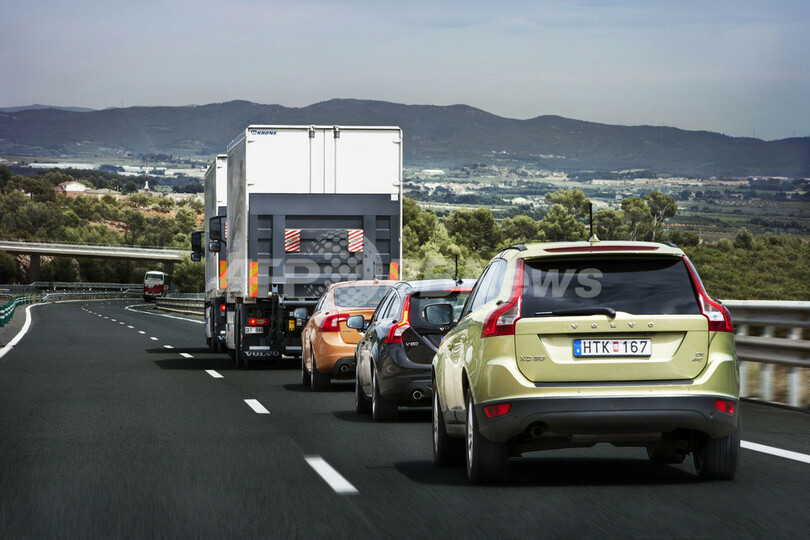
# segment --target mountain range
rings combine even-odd
[[[116,108],[86,111],[57,108],[0,109],[0,153],[44,157],[102,157],[130,154],[158,154],[210,158],[225,151],[228,143],[249,124],[302,125],[397,125],[403,129],[405,165],[449,168],[479,163],[526,166],[569,171],[606,171],[645,169],[660,174],[700,176],[810,176],[810,136],[771,141],[733,137],[706,131],[689,131],[671,127],[607,125],[549,115],[523,120],[505,118],[465,105],[440,106],[399,104],[382,101],[335,99],[299,108],[236,101],[198,106]]]

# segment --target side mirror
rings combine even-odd
[[[221,245],[220,241],[216,240],[218,241],[213,241],[209,243],[208,250],[213,253],[220,253],[221,251]]]
[[[191,260],[194,262],[199,262],[202,260],[202,256],[200,252],[194,251],[196,252],[192,252],[191,256]]]
[[[191,246],[192,252],[200,254],[204,253],[204,250],[202,242],[203,231],[196,231],[191,233]]]
[[[220,216],[216,216],[209,219],[209,240],[214,241],[220,241],[224,240],[223,235],[223,228],[222,223],[224,218]]]
[[[443,303],[439,304],[432,304],[427,306],[424,310],[424,317],[429,323],[439,325],[447,325],[453,323],[455,315],[453,306],[448,303]]]
[[[303,307],[299,307],[294,310],[293,314],[293,318],[296,319],[307,319],[308,317],[308,313],[307,308]]]
[[[346,326],[353,329],[359,331],[357,332],[362,332],[365,328],[365,320],[363,315],[353,315],[348,318],[346,322]]]

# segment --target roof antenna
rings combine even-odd
[[[455,257],[455,271],[454,280],[456,284],[457,285],[461,285],[463,281],[463,280],[459,278],[458,265],[458,255],[456,252]]]
[[[589,216],[590,236],[588,241],[594,244],[600,241],[594,233],[593,224],[593,206],[592,202],[589,202]]]

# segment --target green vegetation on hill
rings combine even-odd
[[[0,238],[20,240],[94,244],[190,248],[190,233],[200,228],[203,206],[200,200],[183,200],[176,202],[169,198],[138,193],[117,200],[112,194],[97,198],[88,196],[68,197],[54,193],[54,186],[65,181],[75,180],[93,185],[88,178],[53,171],[30,177],[15,175],[7,167],[0,167]],[[130,261],[82,258],[56,257],[50,258],[42,257],[41,278],[47,281],[140,282],[145,271],[161,265]],[[0,257],[0,283],[26,282],[27,257],[15,258],[3,253]],[[198,265],[194,265],[195,270],[189,275],[197,281],[193,284],[175,280],[177,288],[202,290],[203,277]],[[185,265],[193,265],[189,260],[175,267],[175,273],[186,277]],[[96,171],[87,171],[90,176]]]
[[[700,242],[698,233],[679,229],[665,230],[664,221],[674,216],[677,209],[672,198],[653,191],[644,198],[633,197],[622,200],[622,210],[605,209],[594,213],[594,231],[600,240],[635,240],[671,242],[681,247],[695,264],[709,293],[720,299],[810,300],[810,245],[795,236],[753,235],[745,229],[739,231],[734,240],[722,239],[716,242]],[[403,220],[404,271],[406,279],[453,277],[458,263],[458,276],[476,279],[487,261],[500,250],[513,244],[522,243],[587,239],[587,199],[580,190],[560,190],[546,195],[547,202],[552,204],[551,210],[540,220],[521,215],[503,219],[499,224],[487,208],[457,210],[440,220],[433,211],[420,208],[416,202],[406,198],[403,204]]]

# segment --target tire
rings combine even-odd
[[[647,447],[647,452],[650,462],[656,464],[679,464],[683,462],[686,456],[686,452],[675,447],[674,442],[661,442]]]
[[[355,406],[357,414],[367,414],[371,412],[372,406],[367,397],[363,394],[361,386],[359,379],[359,374],[356,374],[355,379]]]
[[[317,392],[323,392],[329,389],[331,381],[329,374],[323,374],[317,370],[316,358],[313,350],[311,350],[311,380],[310,386],[312,391]]]
[[[392,401],[384,398],[381,396],[375,368],[372,364],[371,368],[372,374],[372,401],[371,405],[372,413],[372,417],[375,422],[386,422],[396,420],[398,412],[398,405]]]
[[[505,481],[508,470],[508,447],[506,443],[494,442],[484,438],[480,433],[471,391],[467,390],[466,451],[466,469],[468,480],[471,484],[497,483]]]
[[[432,411],[433,456],[434,465],[445,467],[457,465],[461,464],[464,453],[463,439],[453,438],[447,434],[444,419],[442,414],[438,395],[434,381],[433,387],[434,389]]]
[[[733,432],[727,436],[715,439],[707,438],[704,444],[693,451],[693,460],[697,474],[703,480],[732,480],[735,475],[739,459],[740,439],[739,420],[738,416],[737,425]]]

